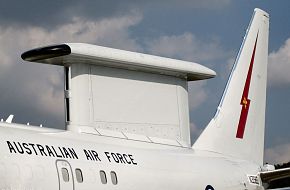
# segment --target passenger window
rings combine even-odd
[[[106,174],[102,169],[100,172],[100,176],[102,184],[107,184],[107,179]]]
[[[113,171],[110,172],[112,183],[115,185],[117,185],[118,182],[116,173]]]
[[[78,183],[82,183],[83,181],[83,177],[81,169],[77,169],[75,170],[76,176],[76,178]]]
[[[62,172],[62,176],[64,181],[67,182],[69,181],[69,174],[67,169],[66,168],[62,168],[61,170]]]

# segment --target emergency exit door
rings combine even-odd
[[[71,166],[70,166],[69,162],[68,162],[64,160],[57,160],[56,163],[57,170],[58,174],[59,184],[59,190],[74,190],[74,180]]]

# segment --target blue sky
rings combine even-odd
[[[198,136],[214,114],[228,77],[233,62],[252,14],[255,7],[262,8],[270,14],[269,74],[266,119],[266,153],[265,160],[276,163],[290,161],[290,97],[290,22],[290,1],[286,0],[271,1],[253,0],[170,0],[140,1],[126,0],[120,1],[106,0],[88,1],[48,1],[40,3],[34,0],[25,1],[0,1],[0,55],[2,59],[0,66],[0,88],[1,92],[0,107],[0,117],[4,118],[11,114],[15,115],[15,122],[23,123],[40,124],[56,128],[64,128],[62,69],[55,66],[41,65],[30,63],[26,63],[20,59],[20,54],[29,49],[40,46],[51,44],[67,42],[84,42],[186,60],[200,63],[214,69],[218,74],[216,78],[206,81],[197,82],[190,85],[190,103],[191,129],[193,140]]]

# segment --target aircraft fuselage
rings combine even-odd
[[[138,189],[201,189],[257,189],[259,185],[249,184],[248,174],[254,175],[259,171],[259,166],[249,162],[240,160],[236,160],[214,153],[200,151],[196,151],[191,148],[185,148],[107,137],[100,136],[89,134],[79,134],[67,131],[57,131],[46,129],[33,130],[33,128],[27,126],[14,128],[12,123],[10,127],[0,127],[1,140],[0,147],[1,152],[0,163],[0,189],[61,189],[59,190],[80,189]]]

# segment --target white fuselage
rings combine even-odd
[[[210,186],[217,190],[220,189],[244,189],[262,189],[258,185],[250,184],[247,175],[255,175],[259,170],[259,166],[253,163],[248,162],[227,157],[214,153],[200,151],[196,151],[191,148],[185,148],[107,137],[89,134],[82,134],[66,131],[61,131],[43,128],[36,128],[27,126],[11,125],[0,126],[0,134],[1,138],[0,149],[1,153],[0,160],[0,189],[46,190],[63,190],[122,189],[126,190],[147,189],[185,190],[189,189],[196,190],[211,190]],[[106,184],[102,184],[101,175],[106,174]],[[63,170],[67,172],[69,181],[65,182],[64,176]],[[115,179],[114,172],[116,174],[117,182]],[[81,179],[78,171],[81,171]],[[118,183],[114,185],[112,180]]]

